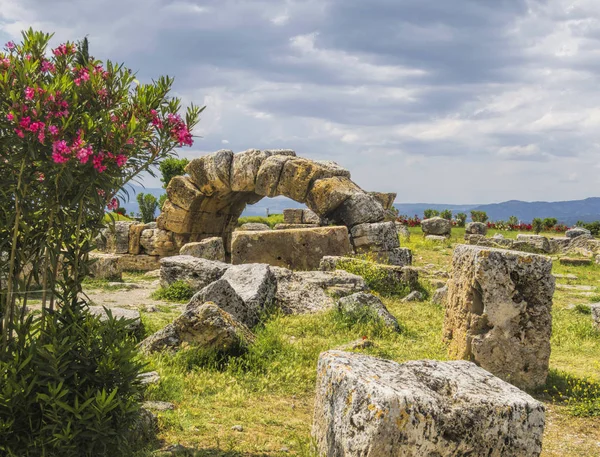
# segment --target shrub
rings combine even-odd
[[[151,194],[138,193],[137,196],[137,201],[139,206],[143,224],[144,223],[149,223],[155,221],[155,215],[158,205],[157,199]]]
[[[546,231],[548,231],[552,229],[558,222],[559,221],[555,218],[546,218],[541,222],[543,222],[543,226]]]
[[[159,169],[162,175],[161,180],[165,189],[173,177],[185,175],[185,168],[189,162],[189,160],[184,158],[179,158],[171,157],[162,161],[159,166]]]
[[[578,221],[576,225],[577,226],[585,228],[590,231],[592,235],[596,236],[600,235],[600,221],[596,221],[588,223],[582,222],[583,221]]]
[[[271,228],[280,223],[284,223],[283,214],[272,214],[267,217],[259,216],[247,216],[239,218],[237,224],[238,227],[246,223],[262,223],[267,225]]]
[[[469,213],[471,214],[471,218],[473,222],[480,222],[484,223],[488,221],[488,216],[485,211],[473,210]]]
[[[428,209],[424,210],[424,219],[428,219],[434,217],[439,216],[439,211],[434,209]]]
[[[448,220],[452,220],[452,211],[447,209],[445,210],[444,210],[440,213],[440,217],[441,217]]]
[[[136,419],[143,390],[138,378],[143,366],[136,356],[136,341],[128,334],[131,321],[114,319],[110,313],[107,320],[102,323],[98,317],[91,316],[82,306],[63,306],[42,325],[40,317],[30,317],[22,324],[18,325],[6,351],[0,355],[0,454],[10,456],[57,456],[65,457],[130,455],[132,437],[128,433]]]
[[[404,215],[399,215],[396,221],[402,223],[400,224],[406,225],[409,227],[417,227],[421,225],[421,220],[416,214],[414,217],[410,218],[408,216]]]
[[[104,226],[105,209],[116,210],[124,187],[144,171],[152,174],[152,167],[173,154],[176,147],[193,144],[191,132],[202,110],[193,106],[188,109],[184,120],[180,115],[180,100],[168,96],[174,80],[164,76],[150,84],[140,84],[129,69],[109,61],[104,63],[89,56],[87,38],[78,43],[65,43],[52,50],[47,48],[51,35],[31,30],[24,32],[21,44],[8,43],[0,58],[0,203],[0,356],[3,367],[0,371],[2,398],[0,402],[0,444],[6,448],[0,455],[94,455],[119,454],[126,444],[128,428],[137,409],[137,394],[131,380],[139,370],[127,336],[109,323],[105,329],[84,310],[85,303],[80,300],[82,281],[89,273],[91,262],[88,255],[94,248],[94,239]],[[30,297],[41,284],[41,315],[25,326],[22,321]],[[28,369],[35,375],[28,378]]]
[[[371,257],[365,255],[355,259],[349,258],[338,263],[337,268],[360,276],[364,279],[367,286],[374,291],[384,295],[392,295],[405,296],[410,292],[409,285],[399,282],[395,274],[391,273],[384,267],[380,264],[375,262]]]
[[[544,226],[542,219],[538,218],[534,218],[532,222],[533,231],[537,234],[538,234],[543,230]]]
[[[174,302],[186,302],[190,300],[195,293],[194,289],[186,282],[181,280],[173,283],[166,287],[161,288],[157,290],[152,294],[152,298],[160,300],[164,300]]]
[[[517,217],[513,215],[514,216],[510,216],[508,220],[508,225],[511,227],[515,227],[519,225],[519,221]]]
[[[457,214],[456,215],[456,220],[458,227],[465,227],[466,223],[467,215],[466,213],[461,212]]]

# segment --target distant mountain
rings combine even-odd
[[[455,214],[459,212],[464,212],[468,214],[472,210],[478,210],[485,211],[491,220],[506,220],[511,216],[516,216],[520,221],[529,222],[536,217],[541,218],[554,217],[561,223],[568,225],[573,225],[578,221],[591,221],[600,220],[600,198],[594,197],[582,200],[551,202],[527,202],[515,200],[492,204],[466,205],[413,203],[395,203],[394,205],[400,213],[410,216],[417,215],[422,218],[424,210],[429,208],[438,210],[449,209]]]

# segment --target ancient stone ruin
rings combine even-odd
[[[450,357],[471,360],[495,375],[519,387],[529,389],[544,385],[548,372],[552,323],[551,311],[555,280],[551,273],[552,261],[547,256],[469,245],[461,245],[455,248],[452,264],[452,276],[448,284],[444,330],[444,338],[448,342]]]
[[[406,265],[407,253],[399,248],[397,228],[393,222],[384,222],[385,212],[391,208],[396,194],[367,193],[351,180],[349,171],[330,161],[316,161],[297,157],[292,150],[250,150],[235,154],[228,150],[222,150],[192,160],[186,168],[187,175],[174,177],[167,187],[167,198],[156,224],[116,223],[115,229],[106,229],[97,243],[98,250],[128,258],[121,262],[128,267],[136,261],[130,257],[140,257],[140,265],[133,265],[132,269],[145,269],[146,264],[156,268],[159,258],[194,252],[212,252],[211,259],[221,260],[218,249],[202,245],[184,246],[217,237],[222,239],[226,258],[236,264],[258,262],[295,269],[309,270],[318,268],[321,258],[328,255],[343,256],[347,254],[373,252],[378,260],[397,265]],[[234,232],[239,218],[247,205],[255,203],[265,197],[273,197],[282,195],[307,205],[309,210],[286,210],[286,221],[274,231],[265,226],[248,226]],[[216,246],[212,240],[210,246]]]
[[[317,391],[312,432],[319,455],[355,457],[410,456],[468,456],[536,457],[541,453],[545,416],[544,405],[530,396],[472,363],[464,361],[445,362],[429,361],[412,361],[401,364],[356,353],[329,351],[320,355],[317,371]]]

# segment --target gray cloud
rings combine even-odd
[[[202,136],[193,148],[181,151],[188,158],[224,147],[240,151],[252,147],[291,147],[307,157],[333,159],[350,168],[356,180],[368,189],[399,192],[398,201],[485,202],[513,199],[542,200],[578,198],[597,195],[600,110],[599,78],[600,4],[595,0],[459,0],[452,2],[429,0],[292,0],[281,1],[187,0],[101,0],[81,2],[72,0],[0,0],[0,36],[18,39],[19,30],[30,27],[56,32],[56,41],[89,35],[94,56],[126,62],[145,82],[162,74],[176,76],[175,95],[208,106],[196,133]]]

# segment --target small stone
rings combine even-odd
[[[230,428],[234,431],[241,432],[243,432],[244,429],[242,425],[235,425]]]
[[[284,446],[285,447],[281,447],[279,451],[280,452],[284,453],[288,453],[289,452],[289,448],[288,448]]]
[[[151,278],[160,278],[160,269],[155,269],[157,270],[152,270],[145,273],[144,276],[144,277]]]
[[[565,237],[573,239],[583,235],[591,235],[590,231],[582,227],[576,227],[574,228],[566,231],[565,233]]]
[[[451,234],[451,230],[452,226],[451,221],[440,217],[432,217],[434,218],[425,219],[421,221],[421,228],[424,234],[427,235],[448,236]]]
[[[444,242],[448,241],[448,238],[444,236],[436,235],[426,235],[425,238],[427,240],[435,242]]]
[[[240,226],[237,230],[242,231],[268,231],[272,229],[266,224],[262,223],[261,223],[245,223]]]
[[[600,303],[597,303],[590,306],[591,310],[592,322],[593,327],[597,330],[600,331]]]
[[[559,259],[559,261],[561,265],[575,266],[587,266],[592,264],[592,260],[590,259],[578,258],[573,258],[563,257]]]
[[[169,402],[159,401],[146,401],[142,403],[142,407],[149,410],[164,411],[170,410],[174,410],[175,408],[174,404]]]
[[[139,378],[141,384],[145,385],[156,384],[160,381],[160,376],[157,371],[152,371],[150,372],[142,373],[138,376],[138,380]]]
[[[488,227],[487,229],[487,224],[480,222],[471,222],[467,224],[466,223],[465,232],[465,233],[469,234],[473,234],[486,235],[487,233]]]
[[[448,294],[448,288],[445,284],[444,286],[440,288],[435,291],[432,298],[432,302],[435,304],[442,305],[444,304]]]
[[[389,327],[396,331],[400,331],[400,327],[396,319],[388,310],[378,297],[368,293],[360,292],[349,296],[341,298],[339,301],[339,308],[348,313],[354,313],[363,309],[371,310]]]
[[[402,302],[411,302],[420,301],[424,299],[423,294],[419,291],[414,291],[409,294],[403,299],[402,298]]]
[[[157,307],[154,305],[147,305],[144,310],[145,312],[150,313],[154,313],[159,311],[158,307]]]

